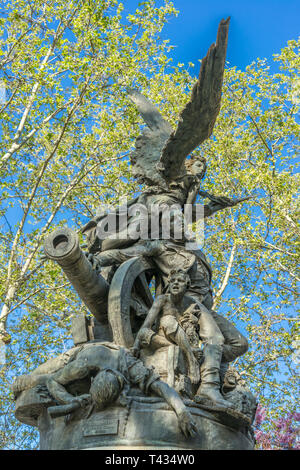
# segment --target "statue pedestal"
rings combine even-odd
[[[98,450],[198,450],[252,450],[254,446],[254,441],[249,427],[235,424],[234,420],[225,425],[222,418],[218,417],[216,413],[202,409],[201,405],[193,404],[190,400],[186,400],[186,404],[196,423],[199,434],[194,438],[185,438],[180,431],[175,413],[161,399],[150,397],[132,397],[128,407],[112,406],[101,412],[95,412],[88,417],[80,416],[81,410],[73,416],[69,422],[62,417],[51,420],[45,408],[38,420],[38,426],[40,433],[40,449],[45,450],[58,450],[62,449],[75,450],[81,449]]]

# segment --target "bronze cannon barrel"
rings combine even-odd
[[[59,228],[46,237],[44,244],[44,250],[47,257],[57,262],[61,267],[69,280],[81,299],[89,310],[101,324],[107,324],[107,302],[109,285],[103,277],[93,269],[90,263],[79,246],[79,239],[77,234],[68,228]]]

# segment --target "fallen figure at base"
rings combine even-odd
[[[159,375],[152,369],[145,367],[141,361],[133,357],[129,351],[112,343],[99,343],[95,342],[87,345],[76,354],[73,360],[57,371],[44,374],[34,373],[18,377],[11,388],[16,395],[23,391],[39,385],[46,385],[49,392],[60,405],[71,405],[64,407],[66,413],[60,413],[62,406],[50,407],[49,412],[52,417],[70,413],[70,410],[74,410],[80,406],[94,405],[98,410],[102,410],[117,401],[124,406],[130,385],[136,385],[146,394],[152,393],[164,399],[175,412],[178,420],[179,428],[186,438],[196,436],[197,429],[191,415],[177,392],[161,380]],[[68,385],[85,378],[91,378],[90,393],[74,396],[65,389]]]

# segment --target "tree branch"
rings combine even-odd
[[[5,153],[1,159],[0,166],[0,170],[8,159],[20,148],[18,142],[23,131],[26,122],[32,107],[38,91],[40,84],[37,80],[33,86],[26,106],[16,132],[11,146],[9,150]],[[60,29],[61,21],[57,28],[55,36],[40,66],[38,73],[42,72],[46,66],[48,61],[54,50],[57,42],[59,38],[63,33],[66,27]]]
[[[236,252],[236,244],[235,241],[232,247],[228,263],[226,271],[221,285],[215,296],[213,306],[215,309],[216,305],[222,296],[224,291],[227,286],[231,272],[233,266],[235,254]]]

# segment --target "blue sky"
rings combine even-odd
[[[278,53],[286,44],[288,40],[298,38],[300,31],[300,0],[253,0],[249,1],[237,0],[213,0],[209,1],[195,0],[173,0],[174,5],[180,12],[177,18],[171,18],[163,31],[163,39],[170,39],[172,45],[176,45],[176,50],[171,54],[176,62],[182,62],[186,64],[190,61],[196,64],[205,54],[211,43],[215,41],[218,24],[221,19],[230,16],[231,18],[227,56],[230,65],[243,69],[254,60],[258,58],[271,58],[274,53]],[[123,0],[125,10],[132,10],[139,4],[138,0]],[[159,0],[158,5],[164,2]]]

